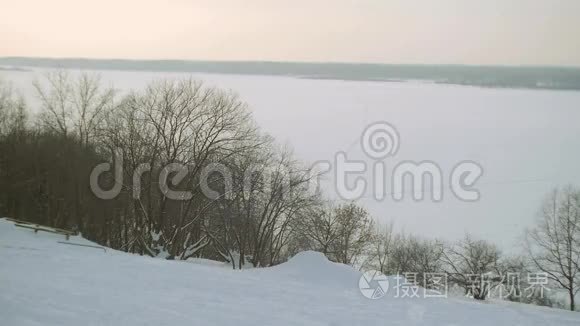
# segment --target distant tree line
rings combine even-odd
[[[467,294],[480,301],[488,298],[493,290],[508,285],[504,275],[538,271],[546,273],[554,286],[567,291],[571,310],[575,309],[574,299],[580,288],[580,191],[572,187],[555,190],[542,206],[541,217],[535,228],[527,231],[524,256],[507,257],[492,243],[467,235],[460,241],[452,243],[395,232],[393,225],[377,224],[364,208],[353,202],[338,203],[325,200],[322,194],[309,188],[316,174],[294,157],[289,149],[278,145],[256,125],[246,105],[234,94],[192,80],[154,81],[143,90],[121,94],[103,84],[98,76],[87,74],[73,75],[57,70],[34,84],[40,105],[32,117],[24,101],[8,83],[0,81],[0,215],[54,227],[77,230],[88,239],[118,250],[169,259],[207,258],[228,262],[235,270],[250,265],[258,267],[277,265],[302,250],[318,250],[333,261],[388,274],[416,273],[421,286],[431,287],[431,280],[423,278],[430,273],[444,273],[452,284],[463,288]],[[89,176],[104,161],[123,167],[118,179],[113,171],[101,174],[97,181],[104,190],[119,187],[119,194],[110,199],[102,199],[92,191]],[[162,188],[159,179],[176,172],[165,169],[174,163],[187,168],[180,182]],[[548,298],[537,295],[524,297],[519,293],[510,293],[510,300],[553,306]],[[166,193],[175,190],[189,190],[187,197],[170,199]],[[227,167],[227,173],[212,170],[208,173],[207,166]],[[215,195],[210,196],[202,189],[205,181]]]

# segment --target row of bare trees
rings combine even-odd
[[[467,233],[462,240],[451,242],[423,238],[395,231],[393,225],[376,224],[363,208],[353,203],[342,204],[335,207],[319,206],[301,219],[298,225],[301,234],[293,240],[298,242],[297,248],[315,250],[324,253],[329,259],[364,269],[373,269],[389,275],[413,273],[419,286],[431,287],[433,280],[425,277],[431,274],[438,273],[446,275],[449,284],[463,288],[466,294],[477,300],[485,300],[494,292],[500,292],[502,297],[513,301],[563,307],[561,303],[551,301],[549,289],[560,289],[567,292],[569,310],[576,310],[575,299],[580,289],[580,190],[570,186],[550,193],[543,205],[536,226],[525,232],[524,250],[518,255],[506,255],[495,245],[487,240],[477,239]],[[529,276],[541,275],[546,277],[546,293],[541,288],[532,286]]]
[[[375,227],[368,246],[366,267],[378,270],[386,274],[403,274],[407,272],[418,273],[420,285],[429,287],[429,280],[424,280],[420,276],[430,273],[445,273],[450,283],[463,288],[467,294],[478,300],[485,300],[493,290],[510,291],[508,299],[523,302],[545,305],[558,305],[545,293],[530,292],[526,297],[519,292],[529,281],[524,275],[545,275],[547,283],[546,288],[565,290],[568,298],[568,308],[574,312],[576,308],[575,300],[580,290],[580,190],[571,186],[553,190],[542,205],[536,225],[525,231],[523,245],[524,249],[519,256],[506,256],[491,242],[475,238],[468,234],[461,240],[453,243],[421,238],[394,232],[392,225]],[[522,285],[516,288],[514,284]]]

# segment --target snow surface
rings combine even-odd
[[[62,236],[19,228],[0,218],[0,325],[14,326],[29,325],[157,325],[334,325],[471,325],[580,325],[580,314],[560,310],[517,304],[482,303],[460,298],[403,299],[388,295],[378,300],[365,299],[358,289],[359,272],[346,266],[330,262],[320,253],[309,252],[301,253],[286,263],[275,267],[242,271],[227,270],[218,264],[194,264],[143,257],[115,251],[65,245],[57,242],[66,240]],[[71,237],[70,242],[85,244],[92,243],[79,237]]]

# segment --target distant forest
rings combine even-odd
[[[418,81],[445,84],[467,85],[496,88],[551,89],[558,90],[580,90],[580,67],[532,66],[478,66],[456,65],[422,65],[335,63],[260,62],[248,62],[156,60],[86,59],[79,58],[71,59],[7,57],[0,59],[0,66],[12,69],[20,69],[24,67],[93,70],[149,71],[236,74],[251,75],[272,75],[314,79],[329,79],[355,81]]]

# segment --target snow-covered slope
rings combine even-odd
[[[301,253],[285,264],[271,268],[237,271],[229,270],[219,266],[168,261],[131,255],[115,251],[66,245],[57,241],[64,241],[64,237],[15,227],[13,223],[0,219],[0,325],[14,326],[27,325],[173,325],[365,325],[580,325],[580,314],[559,310],[514,304],[479,303],[463,299],[401,299],[388,296],[378,300],[370,300],[363,297],[358,288],[359,273],[349,267],[329,262],[320,254],[311,252]],[[68,241],[81,244],[91,244],[82,238],[73,237]]]

